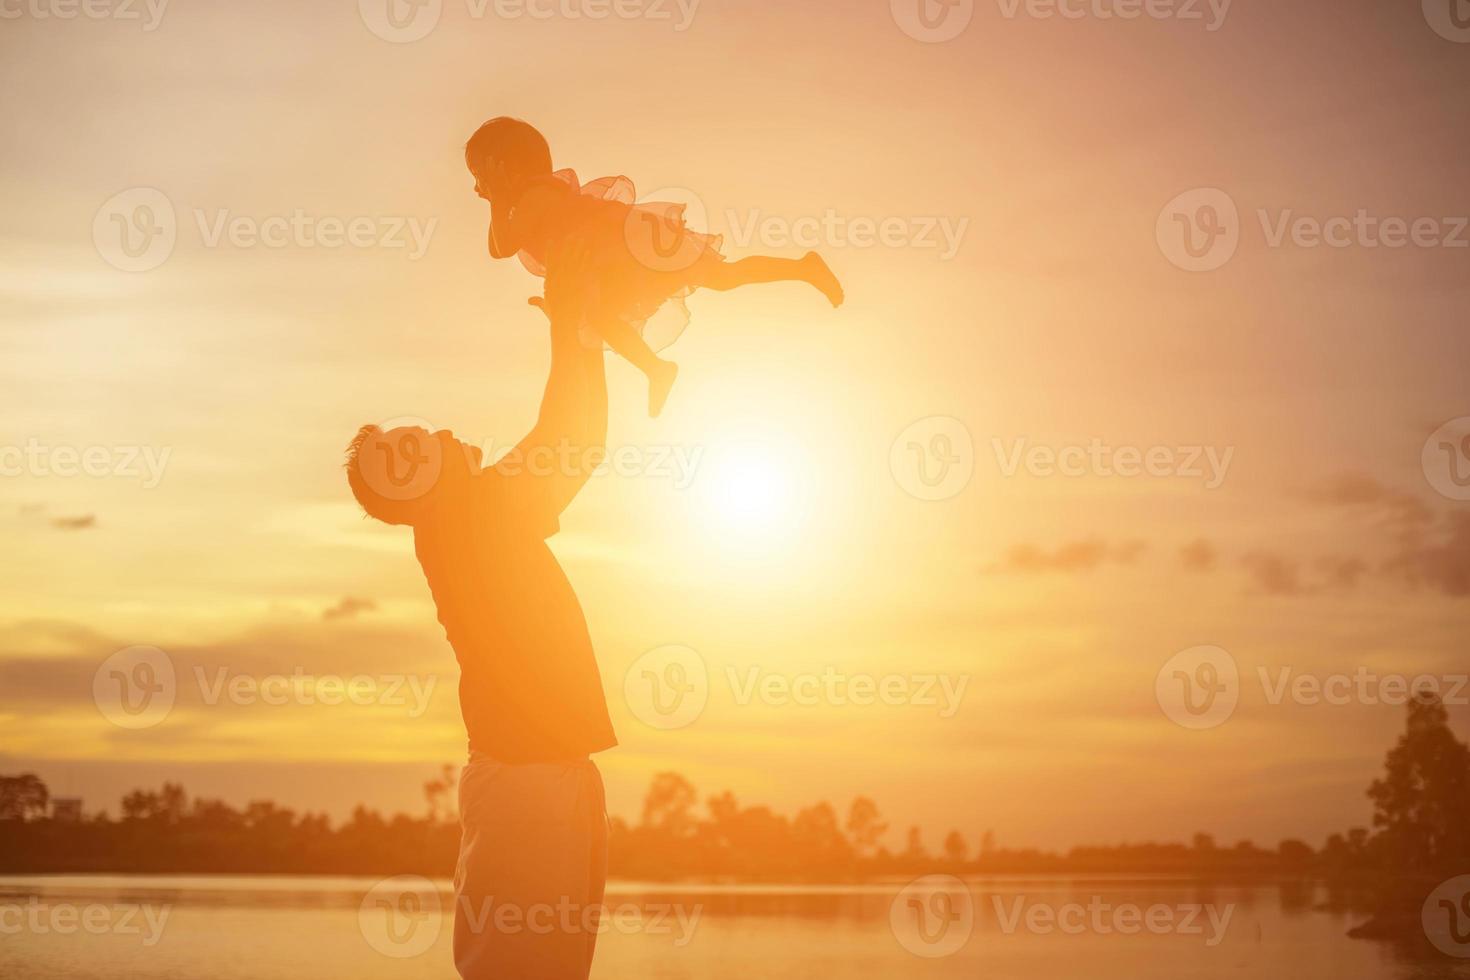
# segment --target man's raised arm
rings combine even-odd
[[[511,489],[519,504],[552,519],[568,506],[605,456],[608,408],[604,361],[601,345],[589,350],[581,341],[578,333],[589,302],[585,255],[574,248],[549,257],[543,308],[551,324],[552,354],[550,372],[536,426],[493,468],[506,482],[503,489]]]

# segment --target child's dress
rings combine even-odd
[[[564,168],[532,186],[552,190],[554,202],[545,227],[518,253],[525,267],[537,276],[545,276],[545,255],[552,244],[571,236],[586,244],[594,272],[597,306],[632,325],[654,351],[662,350],[679,337],[690,319],[684,298],[695,290],[702,268],[725,261],[720,249],[723,237],[696,232],[685,226],[685,205],[662,202],[637,202],[633,183],[625,176],[603,177],[580,186],[575,172]],[[592,347],[602,343],[585,325],[582,338]]]

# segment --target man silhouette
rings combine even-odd
[[[454,951],[457,969],[465,980],[488,978],[586,979],[590,970],[605,882],[607,828],[601,777],[588,756],[616,745],[583,611],[545,539],[559,530],[558,519],[603,457],[607,421],[607,398],[602,349],[585,347],[577,337],[583,317],[580,255],[563,253],[548,269],[544,309],[551,323],[553,357],[537,425],[502,461],[483,469],[480,450],[457,440],[450,431],[363,427],[348,449],[348,480],[354,495],[370,517],[413,528],[415,549],[461,669],[460,700],[471,753],[459,784],[462,837],[456,880]]]

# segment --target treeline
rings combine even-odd
[[[695,788],[679,774],[665,773],[654,778],[636,824],[615,817],[611,822],[610,873],[615,877],[643,880],[848,881],[943,872],[955,874],[1075,872],[1169,873],[1230,876],[1303,875],[1322,870],[1324,857],[1304,843],[1291,841],[1269,850],[1244,842],[1225,849],[1203,834],[1190,845],[1149,844],[1112,848],[1077,848],[1065,854],[997,848],[990,833],[978,835],[976,848],[956,830],[932,853],[916,827],[908,830],[902,850],[891,850],[881,843],[890,829],[871,799],[857,798],[841,816],[831,804],[819,803],[788,817],[763,806],[742,806],[728,791],[700,802]],[[238,809],[216,799],[191,799],[178,784],[126,795],[116,820],[104,812],[79,820],[48,817],[49,792],[36,776],[0,777],[0,873],[106,872],[111,873],[404,874],[449,876],[455,865],[460,830],[447,804],[453,797],[453,771],[446,767],[443,777],[426,784],[426,814],[385,816],[360,806],[339,826],[320,814],[299,814],[263,800]]]
[[[1342,890],[1367,895],[1378,914],[1363,934],[1391,935],[1416,915],[1426,887],[1470,869],[1470,749],[1454,737],[1443,704],[1428,696],[1410,702],[1407,731],[1387,757],[1384,775],[1367,790],[1375,806],[1374,827],[1331,836],[1319,851],[1296,839],[1265,849],[1246,841],[1224,847],[1202,833],[1190,843],[1079,847],[1063,853],[1001,848],[987,831],[972,838],[954,830],[932,851],[917,828],[908,828],[900,849],[886,847],[890,829],[872,800],[858,797],[841,814],[829,803],[817,803],[788,817],[765,806],[742,806],[729,791],[701,801],[695,787],[675,773],[655,777],[637,821],[611,820],[610,875],[641,880],[848,881],[928,874],[1119,873],[1239,877],[1322,878]],[[130,793],[121,802],[120,816],[54,814],[45,784],[33,774],[0,778],[0,873],[26,872],[395,874],[452,875],[460,835],[453,812],[455,770],[446,766],[441,776],[425,784],[426,813],[385,816],[360,806],[339,826],[320,814],[299,814],[263,800],[237,809],[219,800],[192,799],[177,785]]]

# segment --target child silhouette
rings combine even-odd
[[[669,343],[688,321],[683,299],[698,287],[724,291],[752,283],[804,281],[823,293],[835,307],[844,300],[843,288],[824,260],[814,251],[797,260],[759,256],[728,262],[719,250],[722,239],[687,228],[682,204],[637,201],[633,183],[626,177],[606,177],[581,185],[572,169],[553,171],[548,143],[537,129],[520,120],[500,116],[483,124],[466,144],[465,158],[479,196],[491,203],[490,254],[496,260],[518,255],[530,272],[544,277],[546,258],[553,248],[575,243],[588,253],[591,306],[583,328],[642,371],[649,381],[649,415],[659,416],[677,376],[677,365],[657,356],[645,335],[649,320],[669,303],[676,323]]]

